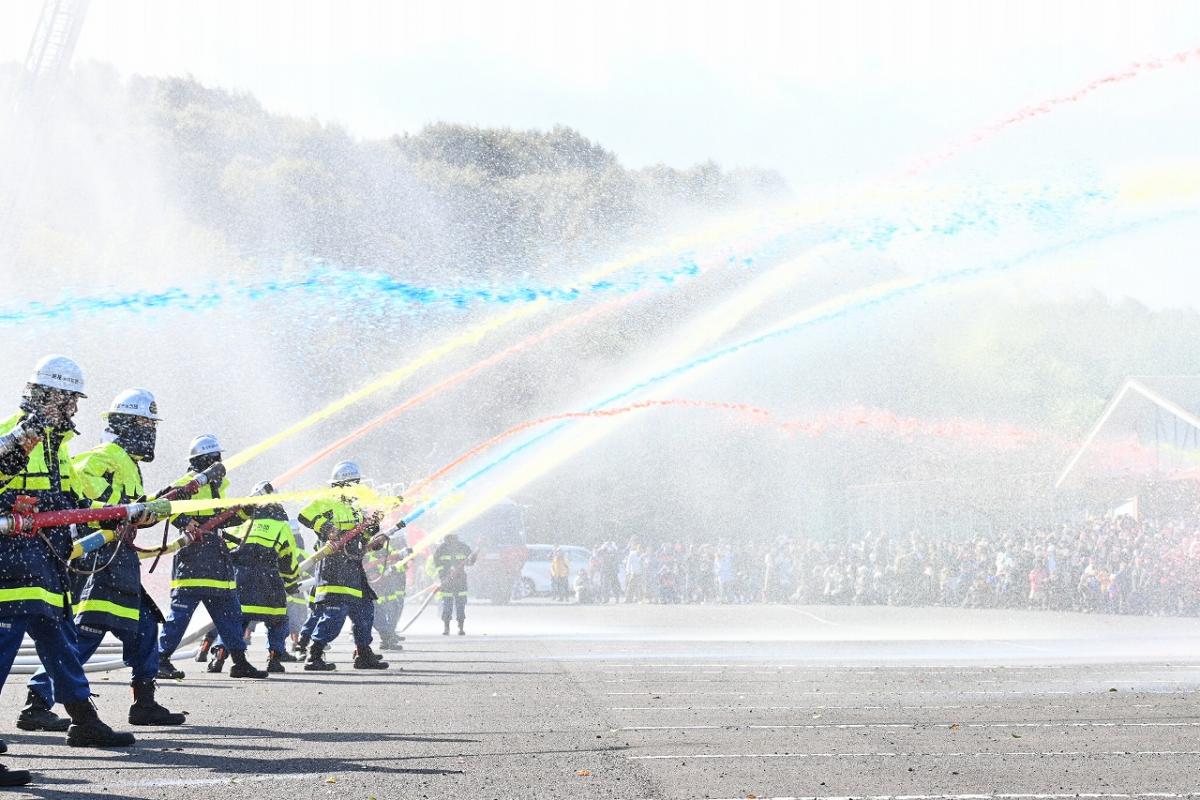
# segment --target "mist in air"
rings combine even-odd
[[[165,419],[147,484],[158,489],[184,472],[189,439],[215,432],[231,453],[265,445],[229,475],[236,493],[283,474],[295,490],[323,484],[336,460],[355,458],[375,484],[408,495],[413,527],[433,537],[454,529],[487,539],[487,521],[534,544],[586,547],[572,571],[571,600],[927,606],[1196,615],[1200,597],[1182,581],[1199,556],[1196,419],[1169,410],[1200,411],[1195,351],[1200,319],[1186,276],[1197,241],[1200,166],[1188,149],[1197,120],[1185,106],[1200,60],[1163,44],[1158,67],[1132,69],[1123,57],[1095,70],[1046,70],[1043,81],[964,103],[975,113],[917,130],[903,104],[884,102],[841,119],[796,83],[771,84],[772,107],[813,105],[808,128],[854,124],[859,133],[837,144],[798,130],[791,152],[778,115],[748,101],[667,127],[648,111],[646,139],[665,150],[658,161],[629,144],[638,131],[605,139],[607,124],[565,99],[563,116],[507,123],[397,103],[393,128],[261,99],[250,86],[179,72],[141,72],[94,52],[31,88],[15,51],[0,66],[0,97],[12,98],[3,117],[0,328],[7,354],[0,387],[13,404],[37,356],[62,351],[82,363],[90,386],[78,420],[83,447],[98,444],[108,399],[131,384],[152,389]],[[757,125],[768,146],[697,154],[711,126],[750,138]],[[1109,401],[1135,375],[1140,385],[1097,427]],[[860,130],[891,140],[886,164]],[[1128,108],[1138,108],[1138,131],[1124,128]],[[516,597],[536,593],[514,576]],[[903,614],[882,626],[900,636]]]

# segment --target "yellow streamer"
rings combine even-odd
[[[415,359],[335,401],[276,434],[223,460],[229,470],[239,467],[285,441],[345,409],[383,390],[397,385],[421,369],[433,364],[463,347],[477,343],[485,337],[515,322],[536,315],[550,305],[549,299],[541,298],[477,325],[427,351]],[[702,234],[676,238],[654,248],[646,248],[607,263],[579,278],[577,282],[590,283],[635,265],[645,260],[728,237],[735,230],[747,228],[754,223],[749,214],[744,214],[725,224],[708,228]]]

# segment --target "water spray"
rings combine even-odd
[[[577,325],[626,305],[644,295],[638,294],[612,301],[575,314],[534,334],[502,351],[472,365],[416,395],[412,396],[301,461],[271,481],[274,486],[284,485],[321,460],[365,435],[447,390],[465,381],[476,374]]]
[[[599,401],[587,410],[597,410],[649,387],[662,387],[721,359],[822,323],[895,302],[930,289],[1005,273],[1083,245],[1099,242],[1155,225],[1195,216],[1195,211],[1184,211],[1110,228],[1087,236],[1042,247],[1015,258],[988,265],[951,271],[927,278],[909,277],[883,282],[813,306],[758,335],[708,353],[653,375]],[[470,522],[496,503],[549,472],[580,451],[612,432],[613,426],[601,430],[596,428],[542,456],[540,462],[529,465],[439,526],[419,543],[420,550]],[[410,524],[445,499],[457,495],[467,486],[566,427],[570,422],[563,422],[502,454],[474,471],[404,517]]]
[[[1120,71],[1097,78],[1070,93],[1050,98],[1039,103],[1027,106],[979,130],[937,155],[924,159],[908,169],[905,174],[910,177],[917,175],[958,155],[970,148],[1001,133],[1008,128],[1048,114],[1060,107],[1080,102],[1088,96],[1103,88],[1128,81],[1172,66],[1183,65],[1200,60],[1200,47],[1179,52],[1169,57],[1134,63]]]

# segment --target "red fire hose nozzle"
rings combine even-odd
[[[165,500],[92,508],[40,512],[36,510],[36,497],[18,496],[9,515],[0,516],[0,534],[33,537],[39,529],[108,521],[126,521],[140,517],[148,513],[161,518],[170,515],[170,502]]]
[[[202,472],[198,474],[189,482],[180,486],[173,487],[161,493],[158,499],[179,500],[188,498],[196,494],[202,486],[212,483],[218,483],[226,476],[226,468],[222,462],[216,462]]]

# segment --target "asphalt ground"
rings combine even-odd
[[[12,725],[24,694],[19,676],[0,697],[0,718],[8,718],[9,765],[34,770],[37,784],[7,796],[50,798],[317,798],[655,798],[904,797],[919,800],[1200,797],[1200,620],[972,610],[769,606],[569,606],[524,602],[508,607],[472,606],[467,637],[442,637],[431,612],[419,621],[386,673],[350,670],[350,643],[344,638],[334,647],[335,673],[307,674],[290,664],[288,673],[259,683],[206,675],[201,664],[186,663],[187,679],[159,687],[167,706],[190,711],[189,724],[177,729],[138,729],[139,743],[129,751],[68,749],[61,734],[23,733]],[[128,704],[127,671],[93,676],[102,718],[121,725]],[[253,660],[263,663],[262,636],[252,646]]]

